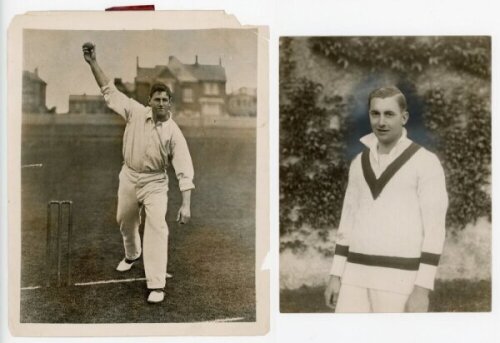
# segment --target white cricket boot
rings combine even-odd
[[[150,303],[159,303],[163,301],[164,301],[165,294],[163,290],[152,290],[149,295],[147,301]]]
[[[117,271],[122,272],[129,271],[132,267],[134,264],[134,263],[138,261],[140,257],[136,258],[138,259],[133,260],[129,260],[126,258],[123,259],[118,265],[116,269]]]

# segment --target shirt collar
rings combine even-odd
[[[370,149],[370,152],[374,154],[374,156],[378,157],[378,148],[377,150],[378,143],[378,139],[373,132],[364,136],[360,139],[361,143]],[[400,138],[389,154],[391,156],[398,153],[402,149],[406,148],[411,142],[407,136],[407,131],[404,127]]]

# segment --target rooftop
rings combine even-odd
[[[153,79],[174,77],[182,82],[213,81],[225,82],[226,80],[225,68],[220,65],[209,65],[196,63],[194,64],[185,64],[173,56],[170,55],[168,65],[157,65],[153,68],[141,67],[137,66],[137,81],[147,81]]]
[[[32,81],[39,82],[46,84],[46,82],[38,76],[38,69],[36,68],[34,72],[29,71],[25,70],[23,72],[23,77]]]

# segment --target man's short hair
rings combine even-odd
[[[397,87],[393,86],[388,86],[390,87],[381,87],[377,89],[376,89],[370,93],[368,101],[368,105],[370,106],[372,98],[381,98],[383,99],[395,96],[399,106],[402,111],[406,111],[407,109],[407,102],[405,97],[403,93]]]
[[[168,86],[160,82],[156,82],[151,86],[149,96],[151,98],[155,92],[166,92],[170,100],[172,97],[172,93]]]

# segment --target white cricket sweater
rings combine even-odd
[[[404,129],[402,137],[388,155],[378,155],[377,150],[378,141],[373,132],[360,140],[370,150],[355,157],[350,166],[348,187],[346,191],[340,223],[337,235],[336,247],[330,274],[340,276],[343,283],[405,294],[410,294],[416,285],[433,290],[436,271],[445,238],[445,220],[448,201],[443,170],[437,156],[422,147],[418,148],[412,141],[408,139]],[[411,155],[398,169],[395,165],[400,163],[404,155]],[[412,156],[407,149],[416,151]]]

